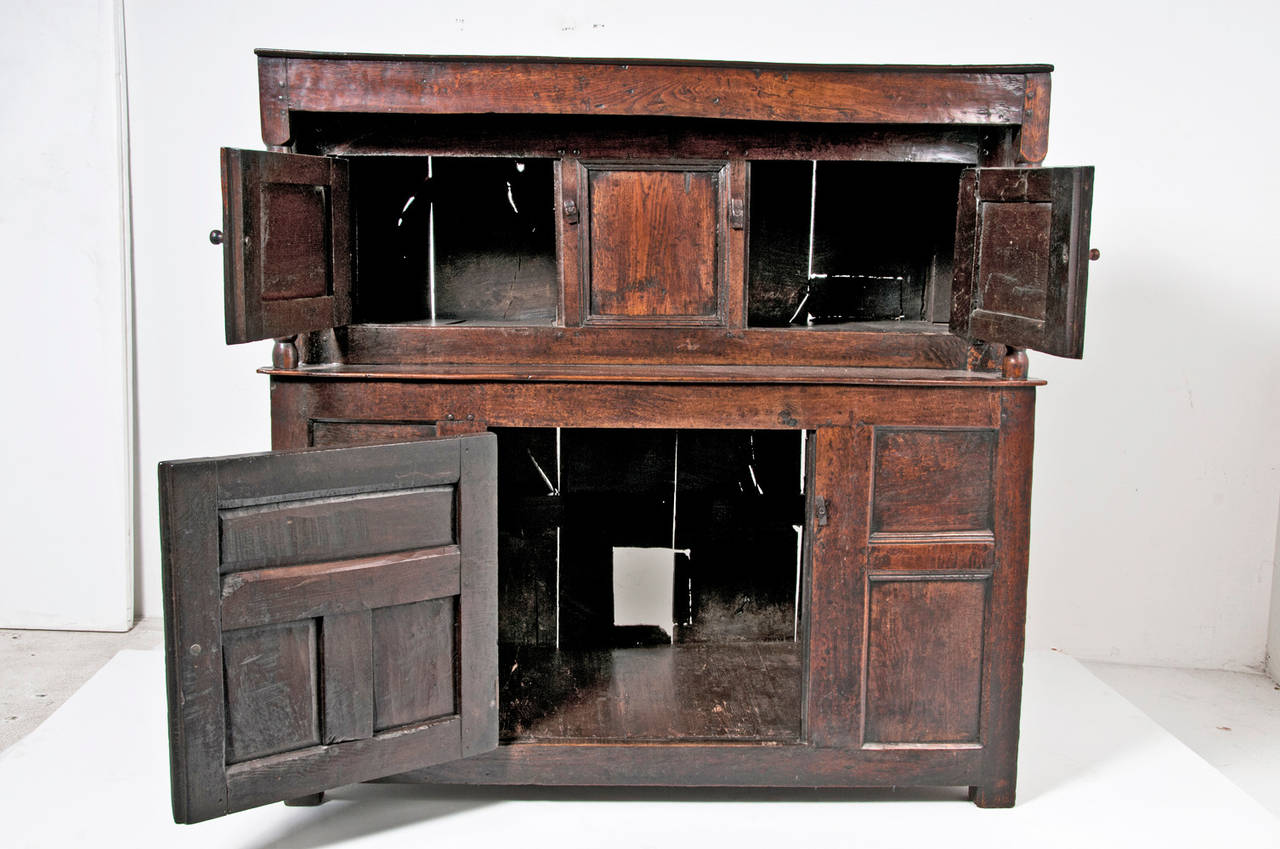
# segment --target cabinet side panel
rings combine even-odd
[[[1021,390],[1006,390],[1001,393],[1001,427],[995,467],[996,504],[995,523],[997,550],[985,635],[985,656],[983,674],[983,741],[987,756],[984,767],[985,779],[978,800],[982,806],[1011,807],[1015,798],[1024,651],[1035,390],[1031,387]]]

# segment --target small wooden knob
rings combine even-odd
[[[221,230],[215,229],[210,231],[208,238],[211,244],[216,245],[221,245],[224,240],[223,232]]]
[[[1100,257],[1100,251],[1095,248],[1091,248],[1089,252],[1089,259],[1092,261],[1097,261]]]

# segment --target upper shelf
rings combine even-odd
[[[286,145],[291,139],[290,112],[651,116],[816,123],[973,125],[1017,127],[1017,151],[1022,162],[1042,161],[1047,141],[1050,66],[901,66],[825,65],[524,57],[390,56],[258,50],[263,137],[268,145]]]

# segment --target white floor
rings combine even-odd
[[[318,808],[267,807],[196,826],[173,826],[169,813],[162,654],[156,650],[121,652],[38,729],[0,754],[0,844],[6,847],[129,846],[293,847],[512,846],[656,847],[710,840],[717,846],[815,846],[1079,847],[1153,845],[1172,847],[1280,847],[1280,819],[1079,663],[1054,653],[1032,653],[1027,661],[1018,807],[985,812],[961,800],[963,791],[762,794],[662,792],[585,793],[374,786],[343,788]]]
[[[1265,675],[1213,670],[1179,669],[1085,662],[1087,668],[1269,809],[1275,816],[1280,817],[1280,685]]]

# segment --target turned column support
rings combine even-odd
[[[1028,358],[1025,349],[1009,347],[1002,360],[1002,376],[1007,379],[1026,379],[1028,372]]]
[[[276,338],[272,353],[272,367],[279,369],[292,369],[297,368],[300,362],[299,350],[296,344],[296,336]]]

